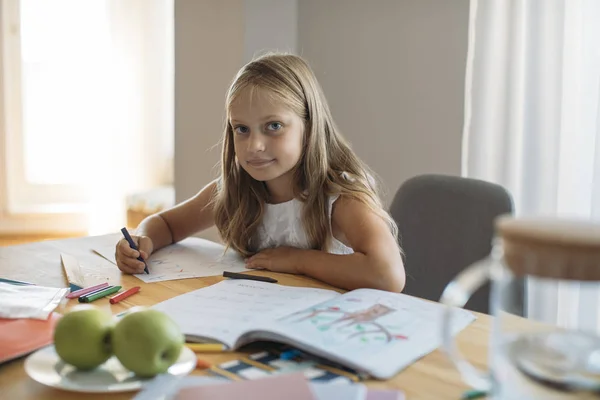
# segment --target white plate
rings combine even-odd
[[[53,345],[41,349],[30,355],[26,360],[24,366],[27,373],[32,379],[44,385],[69,391],[92,393],[123,392],[141,389],[145,384],[150,382],[153,378],[140,378],[130,371],[123,367],[116,357],[112,357],[93,371],[79,371],[74,367],[65,363],[60,359]],[[188,348],[184,347],[177,362],[169,368],[168,373],[181,376],[189,374],[196,366],[196,354]]]

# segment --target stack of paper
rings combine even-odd
[[[49,315],[59,305],[61,301],[68,293],[70,289],[64,288],[56,288],[33,285],[14,285],[0,282],[0,318],[9,318],[13,319],[20,318],[28,318],[44,320],[48,319]]]

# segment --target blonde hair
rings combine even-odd
[[[397,226],[387,212],[383,209],[371,171],[355,154],[336,126],[321,88],[308,64],[301,57],[285,54],[267,54],[252,61],[243,67],[235,77],[227,93],[226,106],[227,113],[222,146],[221,174],[214,199],[215,222],[226,245],[247,256],[257,252],[256,234],[264,213],[264,204],[269,201],[269,194],[264,183],[253,179],[237,162],[234,147],[233,130],[229,120],[230,106],[244,88],[263,89],[302,118],[305,126],[302,155],[294,169],[293,178],[294,196],[304,203],[302,221],[312,249],[329,249],[332,232],[328,214],[329,196],[338,194],[359,201],[387,222],[393,235],[397,238]]]

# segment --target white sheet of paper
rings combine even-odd
[[[16,285],[0,282],[0,318],[28,318],[46,320],[50,314],[60,303],[63,298],[70,290],[66,288],[56,288],[33,285]]]
[[[111,262],[112,264],[117,265],[115,257],[116,246],[120,239],[124,239],[123,238],[122,234],[115,234],[111,235],[106,235],[102,236],[90,237],[94,241],[91,241],[92,252]]]
[[[94,249],[92,249],[93,252],[108,261],[109,261],[115,265],[117,265],[115,255],[115,250],[116,244],[113,244],[109,246],[104,246],[102,247],[98,246]]]
[[[89,286],[86,282],[85,278],[81,270],[80,265],[76,258],[70,255],[65,253],[61,253],[61,258],[63,267],[67,277],[69,283],[76,285],[82,288]]]
[[[112,234],[71,239],[53,242],[45,242],[61,253],[61,260],[64,266],[65,259],[64,254],[71,256],[66,258],[67,263],[72,262],[79,265],[80,272],[83,277],[83,286],[87,287],[106,282],[110,285],[117,285],[121,283],[122,272],[117,268],[115,263],[108,260],[103,257],[99,257],[92,249],[98,247],[102,247],[114,254],[116,244],[122,235],[120,234]]]
[[[101,236],[74,238],[55,241],[45,241],[15,246],[0,247],[0,271],[11,271],[10,275],[4,274],[3,277],[57,287],[68,287],[67,275],[64,271],[58,276],[54,276],[51,272],[56,266],[60,266],[62,262],[61,254],[68,254],[67,261],[78,265],[83,281],[83,285],[88,286],[106,282],[111,285],[117,285],[121,283],[122,272],[115,265],[94,253],[91,249],[99,243],[105,245],[112,244],[114,254],[114,245],[118,240],[119,235],[111,234]],[[27,276],[27,271],[40,271],[36,279]]]
[[[283,286],[277,284],[246,280],[239,280],[225,280],[211,286],[193,291],[156,304],[153,308],[167,313],[180,327],[184,334],[192,336],[198,336],[216,339],[232,347],[239,335],[254,325],[263,326],[257,323],[263,320],[273,320],[337,296],[338,292],[322,289]]]
[[[209,276],[222,275],[223,271],[238,272],[246,270],[244,261],[240,255],[230,249],[224,253],[224,246],[214,242],[199,238],[188,238],[182,241],[164,248],[151,255],[147,262],[150,274],[136,274],[135,276],[147,283]]]
[[[195,237],[190,237],[182,241],[159,250],[150,256],[147,263],[150,274],[141,273],[134,276],[147,283],[210,276],[222,275],[223,271],[240,272],[245,271],[245,264],[241,256],[232,250],[224,251],[225,247],[218,243]],[[116,242],[111,246],[100,243],[92,251],[117,265],[114,256]]]

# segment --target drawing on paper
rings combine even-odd
[[[199,238],[187,238],[185,240],[161,249],[151,255],[147,261],[150,274],[136,274],[135,276],[147,283],[190,278],[219,275],[225,270],[233,272],[240,272],[245,270],[245,264],[240,255],[231,250],[226,251],[222,245]]]
[[[321,331],[327,331],[334,328],[338,332],[347,334],[347,339],[358,338],[363,342],[368,342],[370,337],[374,340],[384,340],[388,343],[394,340],[405,340],[409,338],[404,335],[391,333],[390,328],[378,322],[377,320],[396,311],[393,307],[377,303],[369,307],[350,312],[342,310],[340,307],[331,306],[324,308],[314,308],[294,313],[290,317],[299,317],[290,322],[298,323],[309,320],[313,324]]]
[[[149,258],[148,262],[152,265],[162,265],[170,267],[173,271],[183,269],[183,264],[195,259],[203,264],[203,267],[207,269],[217,269],[221,270],[225,266],[234,267],[238,267],[243,261],[240,256],[236,255],[231,251],[223,252],[224,249],[214,249],[210,248],[206,249],[200,249],[190,246],[176,244],[162,249],[158,252]]]

